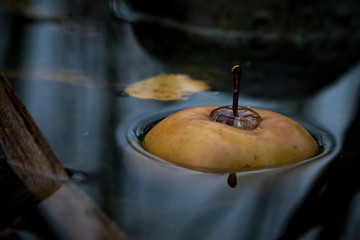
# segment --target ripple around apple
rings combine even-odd
[[[218,181],[220,177],[226,183],[228,174],[207,173],[207,169],[196,169],[189,167],[179,166],[169,162],[145,150],[142,145],[142,139],[148,131],[162,119],[177,111],[169,111],[151,115],[132,123],[126,133],[126,141],[128,145],[125,149],[124,154],[124,161],[125,165],[133,176],[140,181],[148,184],[163,185],[164,182],[171,182],[186,186],[192,181],[197,183],[205,181]],[[294,119],[309,131],[316,141],[318,145],[319,151],[317,155],[306,160],[276,165],[266,168],[248,169],[236,172],[238,181],[244,176],[283,172],[293,168],[297,168],[303,165],[316,161],[320,161],[328,159],[335,148],[335,142],[333,138],[330,134],[314,125],[305,122],[298,119]]]

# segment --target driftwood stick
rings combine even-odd
[[[0,71],[0,146],[8,163],[16,174],[32,192],[34,196],[42,200],[54,193],[64,182],[71,181],[66,172],[56,157],[48,142],[42,134],[29,113],[5,77]]]
[[[42,202],[39,207],[49,221],[49,224],[61,230],[66,239],[125,239],[125,235],[101,210],[90,198],[73,183],[58,160],[49,144],[39,129],[29,113],[7,80],[4,74],[0,70],[0,147],[9,165],[17,176],[19,177],[34,196]]]

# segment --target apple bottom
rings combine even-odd
[[[209,120],[210,113],[220,106],[204,106],[191,108],[173,114],[163,120],[154,127],[145,137],[143,144],[145,149],[151,153],[165,160],[180,166],[204,172],[223,173],[229,173],[253,169],[272,167],[286,163],[296,162],[310,158],[317,154],[318,150],[316,142],[306,129],[293,120],[280,114],[266,110],[254,109],[262,118],[260,125],[256,128],[251,130],[242,130],[220,123]]]

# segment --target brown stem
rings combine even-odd
[[[234,117],[238,117],[238,107],[239,89],[239,84],[241,76],[241,67],[238,65],[237,65],[232,68],[233,92],[233,101],[232,108]]]

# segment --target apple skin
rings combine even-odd
[[[151,153],[169,162],[188,168],[204,172],[223,173],[229,173],[253,169],[270,167],[289,162],[295,162],[307,159],[317,154],[318,150],[316,141],[313,138],[302,126],[293,120],[280,114],[266,110],[254,109],[262,118],[260,125],[256,128],[251,130],[241,130],[225,124],[212,121],[209,118],[210,113],[220,106],[204,106],[202,107],[195,107],[183,110],[171,115],[164,119],[151,129],[144,139],[143,144],[144,148]]]

